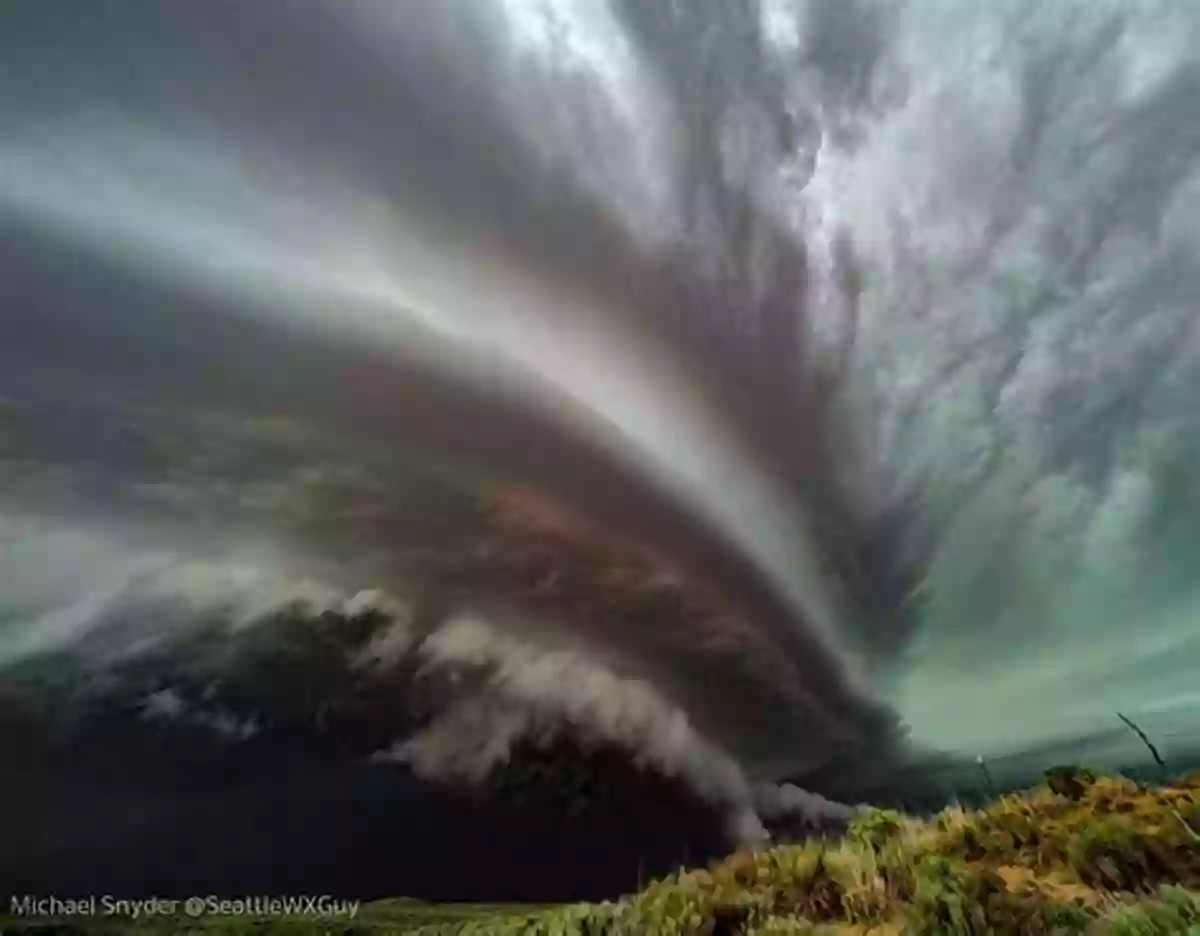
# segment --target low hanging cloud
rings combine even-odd
[[[269,716],[210,692],[236,673],[249,652],[278,659],[278,666],[295,665],[294,648],[313,638],[305,623],[331,614],[330,625],[350,631],[350,622],[370,618],[377,623],[358,639],[346,639],[341,660],[330,661],[352,680],[377,680],[408,700],[407,725],[393,745],[372,755],[374,760],[406,763],[421,778],[437,783],[482,785],[526,743],[540,748],[564,739],[584,750],[595,745],[623,750],[636,767],[676,780],[719,813],[732,842],[751,845],[769,840],[768,826],[791,832],[845,822],[853,814],[850,808],[786,784],[780,786],[750,776],[736,757],[697,727],[687,713],[660,688],[574,635],[550,628],[499,626],[482,613],[457,612],[422,628],[413,602],[376,589],[351,593],[310,580],[294,580],[267,570],[158,556],[155,563],[126,564],[124,576],[86,608],[72,607],[71,633],[58,634],[46,625],[64,612],[48,612],[26,624],[27,633],[42,635],[38,643],[13,644],[9,664],[67,653],[62,666],[80,666],[76,702],[92,694],[131,693],[129,672],[151,680],[137,698],[136,717],[144,722],[201,729],[225,744],[245,743],[269,728]],[[312,712],[294,714],[315,724],[322,709],[337,700],[321,698]],[[190,674],[191,687],[171,683],[172,674]],[[203,633],[203,658],[193,638]],[[296,622],[292,629],[278,627],[281,619]]]
[[[622,677],[579,650],[547,649],[505,633],[477,617],[463,616],[447,622],[424,641],[417,651],[426,672],[468,668],[483,674],[474,687],[448,705],[426,728],[376,756],[407,763],[423,778],[479,783],[507,761],[518,741],[547,742],[564,733],[584,743],[607,742],[625,749],[636,764],[681,780],[698,796],[722,812],[730,836],[739,843],[761,843],[770,837],[759,810],[774,821],[788,817],[813,826],[849,819],[850,809],[792,786],[752,785],[735,758],[695,730],[685,713],[646,682]]]

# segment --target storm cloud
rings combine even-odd
[[[394,749],[418,770],[484,772],[519,738],[562,725],[618,742],[722,804],[752,839],[758,810],[825,807],[798,788],[755,787],[789,777],[849,794],[928,751],[1002,756],[1094,734],[1119,706],[1174,734],[1194,710],[1194,492],[1198,181],[1196,14],[1177,5],[886,2],[284,3],[214,2],[80,12],[49,2],[9,4],[0,41],[0,427],[0,480],[5,659],[27,658],[115,624],[120,601],[199,563],[277,574],[274,600],[290,600],[300,580],[341,595],[378,588],[404,623],[372,654],[436,662],[481,653],[471,691],[450,689],[441,717]]]

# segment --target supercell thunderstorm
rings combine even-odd
[[[56,3],[9,3],[0,24],[0,664],[13,673],[49,659],[79,675],[75,692],[111,692],[129,672],[160,674],[138,684],[141,718],[199,724],[234,745],[258,732],[266,712],[203,707],[205,680],[224,678],[253,632],[293,610],[374,624],[337,664],[354,678],[390,674],[402,703],[371,756],[433,780],[482,782],[522,744],[569,737],[617,746],[719,808],[734,839],[762,841],[765,821],[791,811],[814,823],[847,810],[791,783],[846,801],[949,783],[981,755],[1016,775],[1067,755],[1119,766],[1141,756],[1114,711],[1139,719],[1170,758],[1191,757],[1197,711],[1200,376],[1200,13],[1188,2],[965,3],[948,0],[745,0],[251,5],[215,0],[67,15]]]

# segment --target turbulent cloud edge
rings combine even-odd
[[[329,611],[349,616],[378,613],[388,622],[343,661],[350,670],[384,672],[403,664],[416,667],[416,680],[436,681],[447,688],[429,723],[373,756],[373,760],[405,763],[416,775],[433,782],[479,784],[507,761],[520,741],[546,742],[565,736],[584,744],[612,744],[626,751],[636,766],[679,780],[722,815],[728,836],[739,845],[768,841],[768,824],[781,820],[812,827],[848,819],[851,809],[790,785],[756,782],[729,752],[702,734],[681,709],[649,682],[624,676],[580,646],[551,647],[508,633],[478,614],[458,613],[420,636],[409,604],[383,591],[366,590],[351,594],[313,582],[289,580],[263,572],[204,563],[177,563],[139,571],[87,609],[87,618],[63,636],[60,648],[85,649],[99,669],[139,656],[204,621],[222,620],[230,635],[250,629],[277,612],[294,609],[313,616]],[[168,687],[146,697],[140,716],[151,719],[183,719],[237,742],[253,736],[259,729],[253,714],[193,711]],[[57,647],[41,643],[27,647],[25,658],[54,651]],[[32,634],[41,632],[49,612],[28,626]]]

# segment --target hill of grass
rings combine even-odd
[[[1143,787],[1125,778],[1058,771],[1045,783],[1023,794],[1009,794],[977,812],[949,809],[926,821],[881,809],[862,814],[842,840],[810,842],[736,854],[708,869],[682,871],[618,901],[555,907],[432,906],[408,901],[383,901],[365,905],[352,921],[227,918],[195,920],[158,918],[135,924],[113,921],[0,921],[0,932],[58,934],[137,931],[148,934],[371,934],[412,933],[424,936],[465,936],[469,934],[648,934],[900,934],[1108,934],[1112,936],[1183,933],[1200,936],[1200,774],[1159,787]]]

